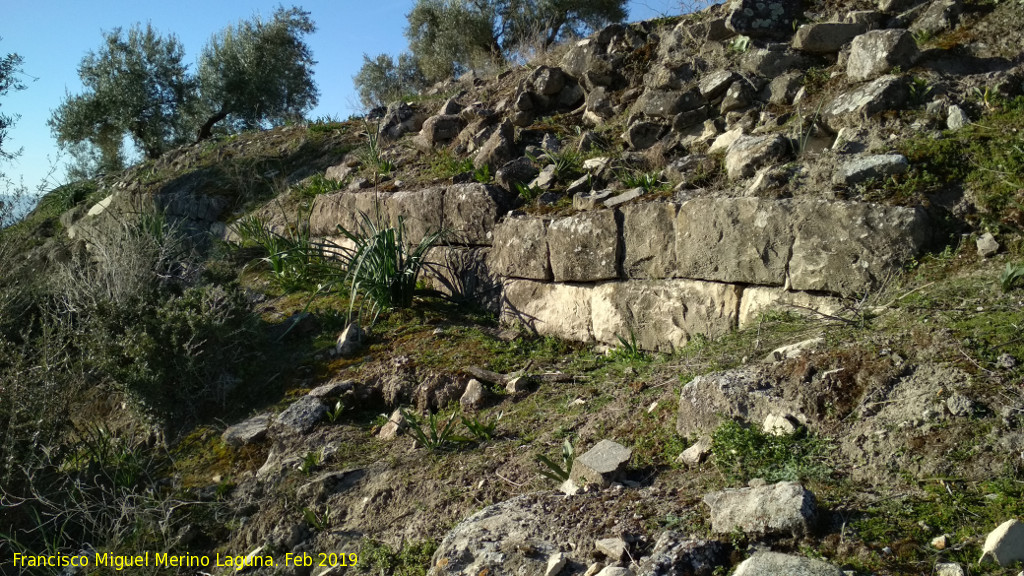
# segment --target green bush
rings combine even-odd
[[[775,436],[729,420],[719,426],[712,435],[712,450],[717,468],[732,483],[744,483],[753,478],[761,478],[770,483],[774,482],[826,477],[831,471],[828,459],[829,449],[825,442],[811,435],[801,427],[795,434]]]

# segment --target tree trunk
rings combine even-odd
[[[212,116],[200,127],[196,141],[199,142],[209,138],[212,136],[212,129],[215,124],[225,119],[228,115],[228,113],[222,110]]]

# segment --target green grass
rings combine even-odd
[[[827,478],[832,472],[829,456],[830,448],[826,441],[813,435],[801,427],[794,434],[777,436],[764,433],[753,427],[729,421],[719,426],[712,435],[712,452],[715,458],[715,465],[728,481],[735,484],[743,484],[754,478],[761,478],[770,483],[776,482]]]
[[[429,540],[407,543],[396,550],[386,544],[370,538],[365,538],[362,542],[358,555],[358,562],[355,568],[356,573],[377,575],[384,574],[398,576],[425,576],[431,564],[431,559],[438,546],[434,541]]]

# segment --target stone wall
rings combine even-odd
[[[310,221],[314,234],[327,236],[339,225],[351,226],[358,211],[379,210],[394,222],[402,215],[413,243],[429,231],[445,228],[451,232],[447,246],[434,252],[434,287],[446,292],[463,294],[499,311],[504,321],[524,323],[540,334],[575,340],[617,344],[620,338],[634,338],[643,349],[668,351],[684,345],[697,334],[714,338],[751,322],[771,306],[788,305],[834,312],[843,298],[853,298],[880,288],[918,254],[927,239],[927,222],[922,210],[867,203],[755,198],[695,199],[680,203],[648,202],[548,218],[509,213],[513,198],[501,188],[479,184],[464,184],[385,194],[370,192],[344,192],[317,198]]]

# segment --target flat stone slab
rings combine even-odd
[[[632,450],[616,442],[604,439],[584,454],[575,458],[570,476],[573,481],[580,485],[591,483],[604,486],[610,483],[613,478],[631,458]]]
[[[302,397],[277,416],[275,423],[290,431],[301,433],[306,433],[322,420],[327,411],[326,405],[318,398],[306,395]]]
[[[711,510],[712,532],[719,534],[727,534],[737,530],[750,534],[784,534],[801,535],[807,532],[816,515],[816,499],[812,493],[796,482],[781,482],[772,485],[715,492],[705,496],[704,501]],[[789,573],[783,570],[775,573]]]
[[[241,446],[260,441],[265,438],[269,427],[272,420],[272,416],[268,414],[262,414],[226,428],[221,437],[224,442],[234,446]]]
[[[757,552],[737,567],[734,576],[843,576],[843,571],[837,567],[819,560],[773,552]]]

